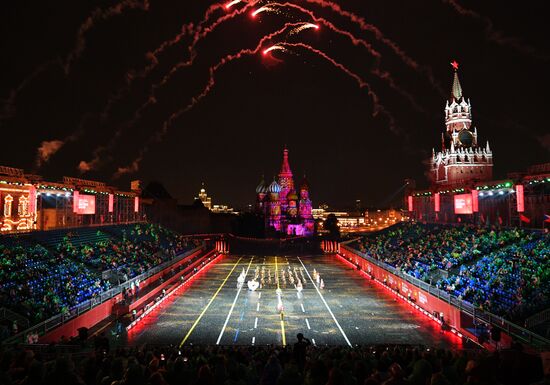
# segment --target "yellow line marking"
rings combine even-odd
[[[222,338],[228,323],[237,301],[243,286],[245,285],[244,281],[242,286],[238,288],[237,293],[231,307],[217,340],[216,345],[220,345],[219,344]],[[250,261],[247,267],[245,274],[245,279],[248,272],[253,261],[254,257],[251,257]]]
[[[286,339],[284,321],[284,312],[281,312],[280,317],[280,321],[282,337],[282,345],[286,347]],[[276,278],[277,285],[277,289],[280,289],[279,283],[278,266],[277,256],[275,256],[275,272],[277,279]]]
[[[208,303],[194,323],[190,329],[181,342],[179,346],[182,347],[190,336],[193,331],[203,316],[217,296],[239,263],[242,258],[241,256],[233,266],[231,270],[225,278],[221,285],[220,286],[214,294]]]

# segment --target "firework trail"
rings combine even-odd
[[[131,70],[126,73],[126,84],[120,88],[109,97],[106,104],[100,113],[101,123],[105,123],[109,116],[114,105],[128,93],[134,80],[147,77],[158,65],[158,55],[162,54],[165,50],[179,43],[185,36],[190,35],[195,31],[194,23],[187,23],[182,26],[179,33],[171,39],[164,41],[153,51],[147,52],[146,57],[150,64],[140,71]],[[81,161],[78,168],[81,173],[89,171],[96,168],[100,165],[100,159],[106,150],[112,147],[111,145],[97,147],[93,152],[94,158],[91,162]],[[200,31],[209,20],[215,12],[221,9],[228,9],[227,5],[213,4],[206,10],[202,20],[197,24],[196,31]],[[39,166],[48,160],[60,147],[48,145],[50,143],[60,144],[62,145],[68,141],[54,140],[56,141],[43,142],[37,152],[41,154],[45,152],[41,150],[46,143],[48,148],[56,149],[46,158],[39,155],[37,163]],[[77,140],[84,131],[79,130],[68,137],[69,141]],[[154,98],[149,98],[143,109],[150,105],[155,103]],[[116,141],[121,134],[120,130],[115,133],[112,142]],[[141,115],[141,110],[136,114],[138,119]],[[131,121],[132,125],[137,119]]]
[[[236,9],[232,12],[218,18],[208,27],[202,28],[201,25],[204,25],[215,11],[222,8],[228,9],[229,2],[225,6],[218,4],[212,5],[207,11],[203,20],[199,25],[194,34],[193,40],[188,49],[191,57],[187,60],[176,63],[161,80],[160,82],[152,85],[150,94],[146,101],[138,108],[129,122],[116,130],[114,134],[106,145],[96,147],[93,151],[94,157],[90,162],[84,161],[80,162],[78,168],[81,173],[89,171],[97,168],[101,165],[105,152],[112,150],[123,132],[133,126],[140,120],[143,113],[147,108],[155,104],[157,100],[155,95],[155,91],[165,85],[172,77],[175,73],[181,69],[192,65],[197,55],[195,49],[196,45],[203,39],[215,30],[221,24],[247,12],[256,2],[249,2],[246,6],[240,9]],[[114,104],[115,98],[120,97],[116,95],[109,101],[108,106]],[[105,119],[108,114],[108,110],[102,114]],[[165,48],[169,46],[167,42]],[[156,59],[154,53],[152,56]]]
[[[388,71],[383,71],[379,69],[381,57],[381,54],[370,45],[367,41],[358,38],[348,31],[339,28],[329,21],[323,18],[318,17],[310,10],[295,4],[286,2],[288,3],[270,3],[262,8],[266,8],[266,12],[275,11],[280,7],[297,9],[298,11],[308,15],[316,24],[307,24],[297,28],[295,30],[309,28],[319,28],[318,24],[321,24],[327,27],[334,32],[347,37],[356,46],[362,46],[375,58],[376,62],[374,68],[371,73],[387,83],[389,87],[398,93],[403,97],[408,100],[415,110],[422,112],[426,112],[416,101],[413,95],[399,87],[391,75]]]
[[[229,2],[224,5],[225,9],[230,9],[232,6],[237,4],[241,2],[243,0],[234,0]]]
[[[533,47],[525,44],[520,41],[520,39],[513,37],[506,37],[502,32],[495,29],[492,20],[487,17],[483,16],[477,12],[464,7],[455,0],[441,0],[445,3],[448,4],[459,14],[463,16],[469,17],[483,24],[484,26],[484,32],[487,39],[497,44],[505,47],[509,47],[523,54],[529,55],[546,61],[550,59],[549,55],[540,53]]]
[[[315,29],[319,29],[319,26],[315,24],[305,22],[305,23],[289,32],[289,36],[297,34],[306,29],[312,28]]]
[[[264,44],[272,39],[281,35],[286,32],[289,28],[296,28],[304,23],[285,23],[285,25],[278,30],[262,37],[257,46],[252,49],[242,49],[238,52],[234,54],[229,54],[222,58],[215,64],[209,68],[209,78],[205,87],[200,93],[191,98],[191,102],[184,107],[171,114],[168,119],[164,121],[161,131],[150,137],[144,148],[141,149],[137,158],[133,160],[129,166],[125,167],[119,167],[112,178],[118,178],[125,174],[135,172],[139,170],[139,166],[144,156],[149,150],[150,144],[161,141],[164,137],[172,125],[179,117],[192,109],[198,103],[211,92],[215,85],[215,76],[217,71],[222,67],[229,63],[240,59],[245,56],[252,56],[261,52],[265,56],[274,50],[280,50],[280,48],[274,48],[261,51]]]
[[[45,71],[52,65],[61,63],[60,59],[55,59],[44,63],[38,67],[21,82],[16,88],[12,89],[9,96],[3,101],[3,105],[2,110],[0,113],[0,123],[4,120],[13,117],[16,113],[15,102],[18,95],[32,80]]]
[[[215,12],[221,9],[228,9],[227,5],[222,5],[217,3],[212,5],[206,10],[202,20],[197,24],[196,28],[193,22],[182,25],[180,31],[177,35],[170,39],[162,42],[155,50],[147,52],[145,56],[147,60],[150,64],[140,71],[129,70],[126,75],[126,84],[115,92],[108,100],[106,105],[100,114],[103,122],[105,122],[108,118],[114,105],[127,94],[134,80],[147,77],[157,66],[159,62],[158,57],[161,54],[167,49],[181,42],[183,38],[194,33],[196,31],[200,31],[203,27],[210,19]]]
[[[171,39],[163,42],[155,50],[151,51],[146,54],[147,59],[152,63],[136,75],[132,73],[128,73],[128,76],[131,80],[134,76],[139,77],[145,77],[157,66],[158,62],[157,56],[162,53],[167,49],[179,43],[184,37],[201,31],[204,27],[204,26],[216,12],[217,10],[228,9],[233,5],[238,3],[242,0],[236,0],[224,5],[217,3],[209,6],[204,15],[202,20],[197,24],[196,28],[193,22],[182,25],[180,33]]]
[[[190,58],[188,60],[179,62],[172,67],[159,83],[153,85],[152,89],[154,90],[165,85],[178,70],[192,65],[197,55],[195,49],[198,43],[216,29],[220,25],[234,18],[247,12],[254,4],[251,2],[241,9],[237,9],[233,12],[220,17],[216,20],[208,27],[197,30],[194,35],[193,40],[188,49]]]
[[[283,52],[287,51],[285,48],[279,45],[274,45],[262,51],[263,56],[264,55],[266,55],[270,52],[275,51],[283,51]]]
[[[99,167],[101,155],[104,151],[112,149],[121,135],[123,131],[131,127],[141,118],[143,111],[156,103],[155,91],[168,83],[175,73],[181,69],[192,65],[196,57],[196,53],[195,48],[198,42],[203,39],[221,24],[247,12],[253,7],[255,3],[251,2],[244,7],[219,18],[207,28],[196,32],[192,43],[189,48],[190,57],[187,61],[182,61],[174,65],[160,81],[152,86],[150,95],[146,102],[140,106],[129,123],[117,130],[107,145],[95,149],[96,157],[90,162],[81,161],[81,165],[86,169],[91,166]],[[354,45],[364,47],[375,59],[376,63],[375,67],[379,66],[381,54],[377,51],[365,40],[356,38],[353,34],[348,31],[339,28],[329,21],[323,18],[318,17],[310,10],[289,2],[281,3],[271,2],[266,5],[259,8],[251,12],[251,16],[255,17],[259,14],[265,12],[276,12],[280,8],[291,8],[309,16],[316,24],[300,22],[295,29],[307,29],[312,27],[318,29],[320,23],[334,32],[347,37]],[[390,73],[386,71],[376,70],[371,72],[384,81],[393,89],[408,100],[415,109],[419,111],[423,111],[416,101],[413,96],[397,86]],[[84,169],[79,167],[81,171]]]
[[[389,128],[394,134],[399,134],[400,130],[397,128],[395,119],[391,113],[381,104],[377,95],[371,88],[369,84],[363,80],[356,74],[343,65],[332,58],[324,52],[304,43],[284,43],[283,47],[287,46],[300,47],[310,51],[320,56],[356,80],[361,88],[366,88],[368,95],[372,98],[373,104],[373,117],[377,116],[379,113],[388,119]]]
[[[69,53],[65,61],[64,68],[65,74],[68,75],[73,64],[78,59],[79,59],[86,46],[85,35],[95,26],[97,22],[104,21],[114,16],[122,14],[125,10],[134,9],[141,9],[147,11],[149,8],[149,0],[138,1],[136,0],[124,0],[104,10],[100,8],[96,8],[80,27],[77,34],[75,47],[72,52]]]
[[[277,8],[291,8],[307,15],[317,24],[305,23],[304,22],[292,24],[287,23],[285,26],[292,25],[297,29],[319,28],[318,23],[327,27],[332,31],[347,37],[354,45],[364,47],[376,59],[376,67],[378,67],[381,58],[381,54],[377,51],[365,40],[356,38],[353,34],[348,31],[342,30],[326,19],[317,17],[312,11],[292,3],[281,3],[271,2],[264,6],[259,8],[251,13],[251,16],[256,17],[259,13],[266,12],[277,12]],[[209,27],[202,31],[198,31],[189,49],[191,58],[189,60],[180,62],[173,66],[160,82],[152,86],[152,91],[149,98],[136,112],[131,122],[123,127],[124,130],[134,125],[140,118],[144,110],[150,106],[156,103],[155,90],[166,84],[179,69],[192,65],[196,56],[194,48],[199,41],[214,30],[217,26],[224,22],[248,11],[253,4],[249,2],[246,6],[230,14],[221,17]],[[388,83],[389,87],[395,90],[407,99],[416,110],[424,111],[416,102],[412,95],[401,89],[392,78],[389,72],[376,69],[371,72]],[[99,165],[102,151],[112,149],[122,132],[122,128],[115,133],[107,146],[94,150],[97,154],[91,162],[81,161],[79,168],[81,171],[85,171],[92,167]],[[387,115],[393,131],[395,126],[394,119],[382,106],[378,109],[375,109],[375,115],[379,112],[383,112]],[[377,102],[378,98],[368,86],[369,94]],[[163,125],[163,133],[171,123]],[[125,172],[117,172],[117,177]],[[129,170],[134,168],[125,167],[124,170]],[[138,158],[143,158],[142,152]],[[161,132],[160,137],[165,136]],[[180,112],[183,113],[188,110]]]
[[[436,80],[430,67],[420,64],[406,53],[399,45],[392,40],[386,37],[379,28],[372,24],[367,23],[365,19],[349,11],[342,9],[340,5],[330,1],[322,0],[305,0],[306,2],[330,9],[339,15],[351,21],[358,26],[361,30],[373,33],[376,39],[387,46],[408,66],[415,71],[423,74],[428,78],[430,85],[442,95],[446,95],[445,92],[437,80]]]
[[[411,106],[417,111],[422,113],[426,113],[426,111],[423,107],[419,105],[414,96],[397,85],[395,81],[389,72],[382,70],[378,68],[371,69],[371,73],[387,83],[390,88],[399,94],[404,98],[407,99]]]
[[[289,49],[289,47],[302,48],[314,53],[323,58],[331,64],[355,80],[360,88],[365,88],[373,103],[373,118],[379,114],[386,116],[390,124],[390,128],[395,134],[398,131],[396,126],[394,117],[390,114],[380,102],[377,94],[372,89],[370,85],[357,74],[339,62],[334,59],[324,52],[309,45],[301,42],[293,43],[283,42],[276,45]]]
[[[18,94],[35,78],[40,74],[44,72],[53,64],[57,64],[61,65],[66,75],[68,75],[74,62],[79,59],[85,49],[86,45],[85,35],[99,22],[121,14],[126,10],[131,9],[142,9],[147,11],[149,8],[149,0],[138,1],[136,0],[125,0],[106,9],[96,8],[92,13],[80,26],[77,33],[75,46],[71,52],[65,58],[64,63],[59,59],[51,60],[39,66],[30,74],[15,88],[10,92],[10,96],[4,101],[3,111],[0,114],[0,121],[13,116],[15,112],[14,104]]]
[[[251,15],[252,17],[256,17],[259,14],[265,12],[271,12],[276,11],[276,9],[269,6],[265,6],[261,7],[252,12]]]
[[[141,119],[143,110],[148,106],[156,103],[156,99],[153,97],[149,97],[148,101],[137,111],[132,119],[116,131],[109,141],[108,144],[96,147],[92,152],[94,158],[90,161],[81,160],[76,168],[82,173],[98,169],[106,160],[111,159],[105,154],[109,151],[112,150],[123,132],[133,126]]]
[[[325,26],[334,32],[345,36],[349,38],[354,45],[358,46],[362,46],[367,49],[370,54],[376,58],[378,64],[381,57],[381,54],[373,48],[371,44],[364,40],[356,38],[353,34],[348,31],[341,29],[337,27],[331,22],[323,18],[316,16],[314,12],[299,5],[292,3],[287,2],[283,3],[271,2],[266,6],[262,8],[266,8],[265,12],[277,11],[277,8],[291,8],[296,10],[309,16],[317,25],[317,30],[320,23]]]

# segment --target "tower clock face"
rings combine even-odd
[[[458,136],[458,139],[463,146],[468,147],[472,146],[473,142],[473,134],[469,131],[465,129],[461,131]]]

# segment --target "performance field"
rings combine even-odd
[[[295,343],[297,333],[302,333],[315,345],[411,344],[460,348],[461,341],[442,333],[438,325],[395,298],[389,293],[363,277],[351,267],[333,256],[227,256],[193,282],[189,288],[142,320],[139,325],[128,332],[128,344],[221,345],[286,345]]]

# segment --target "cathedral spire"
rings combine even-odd
[[[288,154],[288,150],[285,145],[283,153],[283,160],[280,173],[279,175],[282,176],[292,176],[292,172],[289,165]]]
[[[459,65],[456,61],[456,60],[451,63],[451,64],[454,69],[454,75],[452,87],[452,94],[451,96],[457,101],[461,99],[463,95],[461,86],[460,81],[458,75],[458,69]]]

